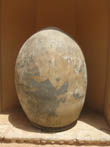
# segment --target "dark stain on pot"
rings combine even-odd
[[[84,95],[82,95],[79,93],[74,92],[73,95],[74,98],[79,99],[84,97]]]
[[[81,65],[80,68],[79,72],[82,73],[83,81],[84,79],[84,85],[86,89],[87,86],[87,77],[84,76],[88,75],[86,73],[85,65],[85,61],[83,60]]]
[[[32,73],[32,76],[40,76],[40,72],[38,67],[36,66],[34,70],[33,69],[34,73]]]
[[[38,67],[36,65],[35,67],[29,68],[27,66],[27,71],[28,73],[26,74],[25,71],[24,74],[25,74],[27,75],[28,76],[26,77],[36,76],[40,76],[40,71]]]
[[[84,72],[85,70],[84,71],[85,67],[84,69],[85,65],[84,67],[84,61],[82,61],[82,64],[81,64],[79,72]]]
[[[56,81],[59,82],[60,80],[60,78],[56,78]]]
[[[57,95],[59,95],[67,92],[68,84],[68,82],[65,82],[59,90],[57,91]]]
[[[32,77],[27,74],[24,75],[24,80],[26,83],[26,85],[22,84],[21,84],[19,87],[21,87],[21,85],[22,85],[22,91],[24,91],[26,95],[29,95],[30,96],[32,101],[31,104],[30,109],[34,108],[35,104],[37,104],[36,109],[33,111],[36,111],[36,113],[42,116],[45,116],[48,120],[48,117],[53,116],[57,116],[56,111],[56,110],[58,107],[60,103],[64,103],[66,99],[66,97],[60,98],[58,100],[58,96],[67,92],[68,86],[68,82],[66,82],[62,85],[60,89],[57,90],[52,84],[49,79],[45,80],[46,81],[40,82],[40,83],[30,78],[30,77]],[[35,88],[36,86],[36,90]],[[25,97],[27,98],[29,97]]]

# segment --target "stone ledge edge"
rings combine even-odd
[[[97,145],[101,146],[103,145],[110,146],[110,141],[95,141],[87,140],[89,141],[85,140],[77,140],[79,139],[73,140],[52,140],[38,139],[40,140],[36,139],[26,139],[12,138],[13,139],[9,138],[0,138],[0,143],[20,143],[18,144],[23,143],[35,144],[42,145],[51,144],[55,145],[53,144],[64,145]]]

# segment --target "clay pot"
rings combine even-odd
[[[87,75],[85,61],[84,57],[80,48],[77,44],[73,39],[63,32],[57,29],[51,28],[47,28],[36,33],[27,40],[21,48],[16,61],[15,74],[15,79],[17,94],[21,105],[24,111],[29,119],[33,124],[42,128],[46,128],[57,129],[65,128],[72,125],[78,118],[84,104],[86,92],[87,82]]]

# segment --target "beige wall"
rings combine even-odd
[[[77,25],[76,32],[77,40],[83,51],[86,58],[88,73],[88,88],[86,102],[86,106],[102,112],[104,111],[105,90],[106,70],[107,55],[108,43],[107,39],[108,27],[108,21],[107,17],[108,17],[107,7],[106,0],[77,0],[76,3],[76,18]]]
[[[68,0],[70,1],[64,0],[37,0],[36,15],[36,30],[38,30],[42,28],[54,26],[58,27],[68,33],[74,37],[75,37],[76,24],[75,17],[75,11],[74,6],[75,6],[74,4],[75,0]]]
[[[0,51],[1,55],[1,60],[0,64],[2,64],[1,69],[1,81],[0,83],[2,87],[1,88],[1,92],[0,105],[3,105],[2,106],[2,110],[5,110],[9,108],[15,107],[19,104],[16,93],[15,89],[14,78],[14,70],[16,57],[21,46],[28,37],[36,31],[42,28],[50,26],[54,26],[58,27],[62,29],[73,36],[75,36],[75,12],[73,8],[74,6],[74,1],[76,0],[70,0],[69,4],[67,1],[60,0],[53,1],[49,0],[43,1],[45,0],[21,0],[23,1],[17,0],[10,0],[12,1],[6,0],[1,0],[2,4],[2,7],[0,15],[1,17],[1,32],[1,47]],[[1,106],[0,107],[1,110]]]
[[[1,100],[2,96],[2,84],[1,71],[1,0],[0,1],[0,113],[2,109],[2,98]]]
[[[107,7],[106,0],[91,0],[93,1],[87,0],[71,0],[68,2],[63,0],[59,1],[59,0],[54,1],[48,0],[45,1],[41,0],[37,0],[36,17],[36,30],[38,30],[45,27],[52,26],[56,26],[62,29],[74,37],[81,47],[84,53],[86,59],[88,72],[88,88],[86,102],[86,106],[90,107],[91,108],[102,112],[104,111],[105,87],[106,73],[107,43],[108,21],[107,17],[108,17]]]
[[[0,56],[2,64],[1,71],[2,69],[2,110],[4,110],[11,107],[14,107],[19,104],[18,101],[16,94],[14,82],[14,70],[16,57],[20,48],[23,43],[35,30],[35,0],[2,0],[2,2],[1,25],[2,34],[1,35],[1,56]]]
[[[108,36],[108,19],[109,17],[107,9],[107,3],[106,5],[107,0],[71,0],[68,1],[64,0],[21,0],[2,0],[2,9],[0,9],[1,13],[0,12],[1,21],[0,46],[0,72],[1,76],[0,81],[0,87],[2,83],[2,87],[0,89],[0,97],[2,97],[2,102],[0,98],[0,110],[1,108],[1,103],[3,111],[8,108],[17,106],[19,104],[17,99],[14,82],[14,70],[16,57],[21,46],[28,37],[36,31],[43,28],[51,26],[55,26],[60,28],[74,37],[81,47],[83,51],[86,58],[88,73],[88,88],[86,102],[86,106],[99,111],[103,112],[104,110],[105,93],[107,60]]]
[[[107,71],[106,84],[106,88],[105,93],[106,97],[105,104],[105,115],[108,121],[108,122],[110,126],[110,0],[107,0],[107,4],[108,14],[108,50],[107,55],[108,53],[107,60]]]

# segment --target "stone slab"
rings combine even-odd
[[[107,124],[103,116],[94,112],[88,111],[87,110],[81,114],[80,118],[79,119],[74,127],[68,130],[62,132],[52,133],[45,133],[40,131],[31,125],[30,121],[29,121],[25,115],[22,110],[19,109],[9,113],[0,114],[0,138],[1,142],[10,142],[26,143],[45,144],[61,144],[76,145],[74,144],[81,145],[110,145],[110,129]]]
[[[27,143],[29,144],[24,143],[18,144],[20,143],[2,143],[1,142],[0,147],[36,147],[36,144],[31,144]],[[61,145],[61,147],[85,147],[85,146],[84,144],[84,146],[70,145]],[[55,145],[57,144],[53,145],[45,145],[45,147],[59,147],[59,145]],[[87,147],[100,147],[98,146],[86,146]],[[41,147],[44,145],[37,145],[37,147]],[[109,147],[107,146],[102,146],[105,147]]]

